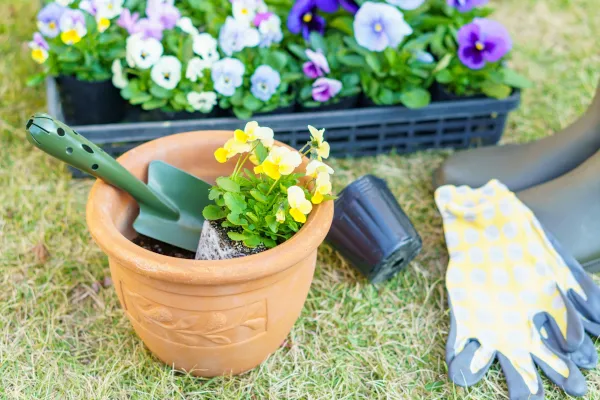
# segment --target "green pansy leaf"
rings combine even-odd
[[[216,182],[218,186],[226,191],[230,192],[239,193],[240,191],[240,185],[229,178],[227,177],[220,177],[216,179]]]
[[[294,55],[298,58],[302,60],[306,60],[308,59],[305,53],[305,49],[302,47],[296,44],[292,44],[288,45],[288,50]]]
[[[244,198],[241,194],[229,192],[226,192],[223,197],[225,204],[233,214],[240,214],[244,212],[246,208],[246,202]]]
[[[258,159],[259,163],[262,163],[267,157],[269,153],[269,152],[262,142],[259,142],[255,149],[255,153]]]
[[[222,192],[217,188],[211,188],[211,189],[208,196],[209,200],[215,200],[221,196],[222,194]]]
[[[245,108],[236,106],[233,106],[233,111],[235,115],[238,119],[245,120],[251,119],[253,112]]]
[[[264,103],[255,97],[250,93],[249,93],[244,97],[243,102],[243,106],[247,109],[253,112],[259,110],[262,106],[263,104]]]
[[[503,83],[514,88],[518,88],[522,89],[529,88],[533,85],[527,78],[522,75],[511,69],[504,69],[502,72],[502,79]]]
[[[482,92],[487,96],[493,98],[499,99],[503,99],[509,96],[512,92],[512,88],[507,85],[490,82],[485,82],[482,86]]]
[[[172,93],[172,91],[159,86],[153,83],[150,87],[150,93],[155,97],[159,99],[167,99],[171,97]]]
[[[42,83],[45,79],[45,74],[41,73],[40,73],[30,77],[26,82],[26,85],[29,87],[38,85]]]
[[[439,72],[438,72],[435,77],[436,81],[440,83],[445,84],[449,83],[453,81],[453,77],[451,72],[447,70],[443,70]]]
[[[137,93],[129,99],[130,103],[136,105],[152,100],[152,96],[150,94],[146,93]]]
[[[258,201],[265,204],[268,204],[268,198],[263,194],[259,191],[254,189],[250,191],[250,194]]]
[[[232,240],[235,241],[242,241],[246,239],[247,237],[247,236],[241,233],[235,232],[227,232],[228,237]]]
[[[309,39],[311,46],[314,50],[320,50],[324,53],[326,54],[327,52],[327,47],[322,35],[314,31],[310,33],[310,37]]]
[[[433,71],[434,74],[446,69],[452,60],[453,56],[452,54],[446,54],[437,64],[434,70]]]
[[[226,213],[222,208],[217,206],[218,205],[207,205],[203,210],[202,214],[206,220],[218,220],[226,217]]]
[[[277,244],[276,241],[268,238],[263,237],[262,239],[262,243],[268,248],[272,248],[276,247]]]
[[[364,68],[365,60],[362,56],[356,55],[343,55],[339,57],[338,58],[339,62],[344,65],[350,67]]]
[[[273,233],[277,233],[279,227],[279,223],[276,221],[276,217],[272,215],[267,215],[265,218],[265,223],[266,221],[268,227],[270,228]]]
[[[236,226],[245,226],[249,223],[248,222],[245,218],[240,218],[240,214],[231,212],[227,216],[227,220]]]
[[[244,245],[250,248],[253,248],[261,244],[262,242],[261,238],[258,236],[254,235],[247,238],[243,241]]]
[[[430,93],[426,90],[421,88],[416,88],[400,93],[400,100],[406,107],[414,109],[424,107],[428,105],[431,101],[431,97]]]
[[[167,104],[167,100],[163,99],[153,98],[149,100],[142,103],[142,109],[147,110],[151,110],[163,107]]]
[[[329,24],[329,26],[333,27],[348,35],[353,36],[353,18],[349,16],[343,16],[333,19]]]

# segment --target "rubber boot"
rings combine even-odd
[[[577,168],[558,178],[523,191],[517,192],[517,196],[532,210],[544,227],[554,235],[560,244],[578,260],[588,272],[600,272],[600,150]]]
[[[593,102],[581,118],[562,131],[553,135],[534,142],[522,144],[511,144],[500,146],[486,147],[459,152],[450,157],[434,174],[434,184],[436,188],[445,184],[460,185],[467,185],[471,187],[481,187],[493,178],[498,179],[512,191],[519,191],[551,180],[558,177],[575,168],[600,149],[600,86],[598,86]]]

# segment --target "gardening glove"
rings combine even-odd
[[[511,399],[540,399],[544,397],[542,384],[536,369],[536,364],[555,383],[571,395],[580,396],[587,392],[586,382],[578,367],[591,368],[597,363],[596,349],[584,330],[596,335],[600,332],[600,291],[574,259],[566,254],[545,232],[531,211],[499,181],[493,180],[481,188],[443,186],[435,192],[436,203],[443,217],[446,241],[450,257],[446,278],[449,300],[451,324],[446,353],[450,378],[458,385],[469,386],[479,381],[497,356],[505,375]]]

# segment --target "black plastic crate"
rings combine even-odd
[[[502,136],[509,112],[518,107],[521,94],[516,90],[509,98],[502,100],[483,98],[435,102],[424,108],[413,110],[398,106],[390,107],[374,107],[322,112],[307,112],[253,117],[262,125],[271,127],[276,132],[276,139],[297,148],[301,147],[309,138],[307,124],[326,129],[326,139],[330,144],[332,157],[359,157],[394,152],[401,154],[427,149],[452,148],[463,148],[496,144]],[[115,124],[73,126],[76,130],[103,148],[108,153],[116,156],[144,142],[176,133],[199,130],[233,130],[243,127],[243,123],[234,117],[153,122],[127,122]],[[55,81],[50,78],[47,82],[48,107],[49,113],[62,120],[63,116]],[[73,172],[78,177],[81,173]]]

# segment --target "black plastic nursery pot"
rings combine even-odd
[[[76,125],[101,124],[119,122],[123,120],[125,115],[127,102],[121,97],[119,89],[114,86],[110,80],[92,82],[79,80],[72,76],[62,76],[57,78],[57,84],[65,122],[72,125]]]
[[[169,121],[180,120],[191,120],[207,118],[216,118],[223,115],[222,110],[215,106],[212,111],[208,113],[196,112],[191,113],[187,111],[167,111],[160,109],[148,110],[144,110],[139,107],[136,107],[127,113],[129,119],[136,121],[143,122]]]
[[[389,189],[385,181],[372,175],[365,175],[343,189],[334,205],[334,217],[331,228],[326,240],[362,274],[372,283],[378,283],[388,280],[401,270],[420,252],[422,245],[421,238]]]
[[[434,102],[422,109],[410,109],[400,106],[361,107],[326,111],[319,109],[303,112],[293,112],[289,107],[286,113],[271,113],[267,115],[254,115],[252,119],[275,130],[278,140],[297,148],[302,147],[309,138],[307,124],[326,129],[326,138],[330,145],[332,157],[358,157],[392,153],[402,154],[426,149],[449,148],[464,148],[496,144],[501,138],[509,113],[519,105],[520,93],[516,90],[510,97],[500,100],[485,98]],[[200,114],[199,118],[178,120],[165,116],[164,120],[139,122],[128,110],[123,123],[72,124],[70,125],[115,157],[144,142],[177,133],[192,131],[223,130],[236,130],[245,123],[232,115],[213,118]],[[63,106],[54,80],[47,80],[48,113],[64,121]]]

